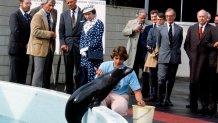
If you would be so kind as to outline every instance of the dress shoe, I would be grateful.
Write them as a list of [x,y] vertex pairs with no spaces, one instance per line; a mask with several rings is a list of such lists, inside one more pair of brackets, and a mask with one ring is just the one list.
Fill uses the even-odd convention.
[[151,98],[147,101],[152,102],[156,102],[157,100],[157,98]]
[[198,111],[198,106],[188,105],[186,105],[186,108],[189,108],[192,113],[197,113]]
[[163,107],[163,103],[159,101],[157,102],[156,102],[155,106],[158,107]]
[[172,107],[173,106],[174,106],[170,100],[168,98],[164,103],[164,105]]
[[212,116],[215,115],[216,115],[217,111],[217,104],[215,103],[211,103],[210,105],[209,103],[208,110],[208,114]]

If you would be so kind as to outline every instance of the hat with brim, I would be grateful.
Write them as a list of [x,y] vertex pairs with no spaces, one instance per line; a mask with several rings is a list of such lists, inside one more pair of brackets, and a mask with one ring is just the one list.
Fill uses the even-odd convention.
[[83,13],[85,13],[89,12],[93,10],[95,10],[95,8],[90,6],[89,7],[85,7],[83,10]]

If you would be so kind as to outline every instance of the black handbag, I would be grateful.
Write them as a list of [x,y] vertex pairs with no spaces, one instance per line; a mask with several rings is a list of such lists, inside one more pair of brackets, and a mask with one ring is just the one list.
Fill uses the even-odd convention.
[[103,61],[103,52],[101,51],[92,51],[88,50],[87,54],[88,60],[93,61]]

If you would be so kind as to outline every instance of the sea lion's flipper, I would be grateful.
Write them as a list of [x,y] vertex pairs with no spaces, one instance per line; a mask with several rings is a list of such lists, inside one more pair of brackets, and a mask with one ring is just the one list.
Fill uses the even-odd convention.
[[93,97],[89,105],[89,108],[93,109],[92,108],[100,105],[101,103],[101,102],[98,98],[94,97]]

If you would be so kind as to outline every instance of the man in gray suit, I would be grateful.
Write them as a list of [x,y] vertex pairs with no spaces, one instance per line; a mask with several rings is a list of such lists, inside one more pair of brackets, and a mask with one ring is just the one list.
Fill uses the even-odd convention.
[[66,87],[66,93],[71,94],[72,94],[74,90],[74,86],[73,82],[74,82],[73,78],[74,68],[75,66],[76,73],[78,72],[80,65],[80,58],[79,43],[81,32],[85,19],[81,10],[76,4],[77,2],[77,0],[66,0],[65,2],[69,9],[63,12],[60,17],[59,33],[60,43],[60,47],[62,50],[64,54],[65,71],[65,75],[66,83],[65,81]]
[[[160,27],[157,36],[158,40],[157,38],[159,48],[158,63],[158,101],[157,106],[173,106],[172,102],[170,100],[170,96],[174,85],[176,74],[178,67],[179,64],[181,64],[181,47],[183,39],[183,31],[182,27],[181,27],[174,22],[174,21],[176,17],[176,13],[173,8],[168,8],[165,13],[166,19],[167,22],[162,26]],[[166,87],[167,85],[166,92],[164,92],[165,85]],[[165,82],[168,81],[167,83]]]
[[[50,81],[52,70],[53,59],[55,50],[55,44],[56,42],[54,38],[51,38],[50,47],[48,53],[48,55],[46,57],[45,67],[43,73],[44,77],[43,75],[43,80],[42,87],[45,88],[50,89]],[[57,11],[56,9],[52,9],[51,14],[50,12],[52,23],[52,27],[51,25],[52,29],[50,29],[54,32],[56,32],[56,28],[57,18]],[[36,7],[32,9],[31,8],[30,15],[32,18],[35,14],[36,13],[42,8],[42,5],[41,5],[37,7]],[[34,67],[34,61],[32,65],[32,70],[31,75],[33,75]]]

